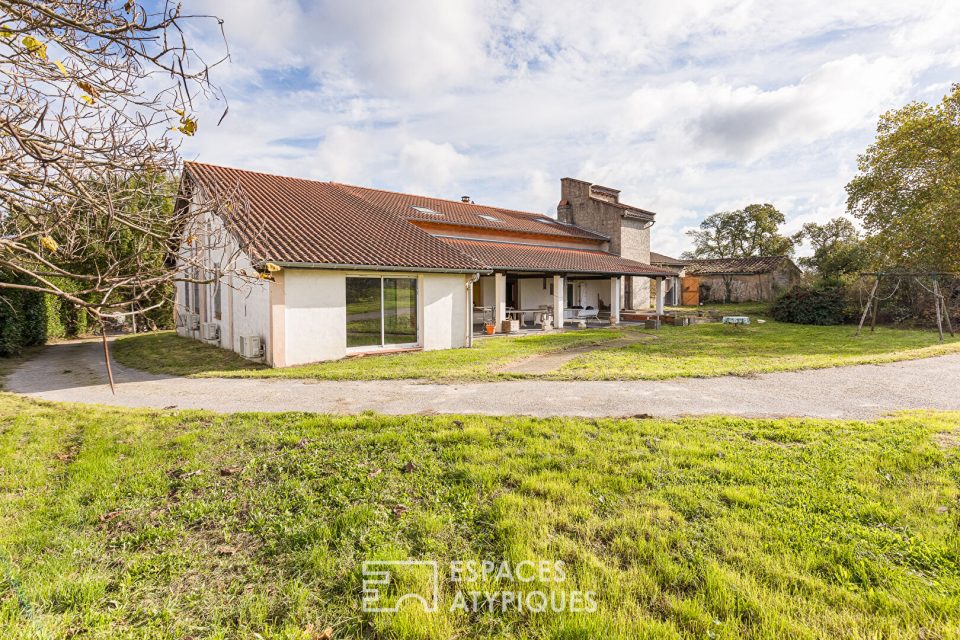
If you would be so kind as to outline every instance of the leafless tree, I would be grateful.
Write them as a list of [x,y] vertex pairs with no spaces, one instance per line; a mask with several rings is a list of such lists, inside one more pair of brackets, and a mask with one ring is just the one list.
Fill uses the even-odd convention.
[[[155,292],[175,278],[209,281],[229,266],[229,258],[213,270],[203,262],[205,251],[180,252],[180,271],[171,270],[160,256],[176,233],[187,228],[192,243],[209,251],[214,244],[226,243],[226,237],[195,237],[204,227],[191,222],[203,212],[194,207],[171,207],[171,189],[179,168],[177,149],[184,138],[202,131],[195,115],[198,102],[224,98],[210,79],[210,69],[228,56],[224,39],[224,57],[209,64],[186,42],[186,22],[206,21],[223,35],[217,17],[184,15],[179,4],[127,2],[104,0],[0,0],[0,259],[0,287],[26,289],[61,296],[102,322],[104,316],[142,312],[157,304]],[[210,198],[205,206],[213,210],[231,205]]]

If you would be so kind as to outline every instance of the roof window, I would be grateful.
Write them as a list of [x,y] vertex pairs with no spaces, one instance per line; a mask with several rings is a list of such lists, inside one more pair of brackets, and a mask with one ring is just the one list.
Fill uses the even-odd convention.
[[501,220],[495,217],[488,215],[482,214],[478,214],[480,218],[490,221],[498,222],[502,222]]
[[432,209],[426,207],[416,206],[411,205],[411,208],[418,212],[418,213],[430,215],[442,216],[443,214]]

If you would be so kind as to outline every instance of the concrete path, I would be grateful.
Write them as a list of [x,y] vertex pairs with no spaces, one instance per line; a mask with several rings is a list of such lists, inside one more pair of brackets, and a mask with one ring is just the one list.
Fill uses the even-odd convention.
[[877,366],[871,365],[760,375],[748,378],[730,377],[660,381],[598,382],[514,381],[489,383],[423,384],[411,381],[333,382],[325,381],[193,379],[151,375],[114,364],[118,388],[116,397],[109,393],[98,341],[52,345],[14,371],[4,383],[5,389],[41,399],[138,407],[200,408],[221,412],[254,411],[305,411],[331,413],[353,413],[369,410],[393,414],[420,413],[460,413],[593,416],[728,414],[759,417],[798,416],[850,418],[872,418],[894,410],[920,408],[960,411],[960,354]]

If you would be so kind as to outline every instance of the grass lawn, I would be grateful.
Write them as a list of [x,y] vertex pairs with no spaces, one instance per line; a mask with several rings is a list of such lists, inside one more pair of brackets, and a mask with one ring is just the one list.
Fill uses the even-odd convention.
[[[529,357],[594,344],[602,345],[599,349],[579,356],[555,371],[539,376],[550,379],[583,380],[659,379],[757,373],[896,361],[960,352],[960,339],[950,339],[941,346],[935,332],[880,328],[856,338],[854,326],[820,327],[769,322],[747,326],[704,324],[685,327],[664,326],[661,330],[626,329],[592,329],[554,334],[476,339],[475,348],[372,356],[271,370],[248,362],[233,353],[177,336],[173,333],[145,334],[117,340],[112,351],[121,364],[158,373],[215,377],[296,378],[331,379],[421,379],[437,381],[493,380],[537,376],[499,371],[503,366]],[[632,344],[603,349],[602,343],[628,336],[644,338]]]
[[[141,411],[37,403],[0,393],[0,637],[25,638],[312,638],[305,630],[333,626],[335,638],[919,638],[957,637],[960,626],[960,414],[915,413],[872,422],[711,418],[677,420],[600,420],[362,415],[346,417]],[[566,579],[557,585],[494,580],[464,585],[441,579],[439,612],[428,615],[411,603],[393,615],[361,612],[362,563],[370,559],[406,559],[564,562]],[[458,587],[487,591],[550,589],[595,591],[595,613],[450,612]],[[400,572],[399,584],[412,587],[422,576]]]

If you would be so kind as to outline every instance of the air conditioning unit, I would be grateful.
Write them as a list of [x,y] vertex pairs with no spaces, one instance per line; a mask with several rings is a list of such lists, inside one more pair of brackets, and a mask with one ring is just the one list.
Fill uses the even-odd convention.
[[263,353],[263,345],[260,336],[240,336],[240,355],[245,358],[254,359],[262,357]]
[[193,331],[199,330],[200,326],[200,316],[197,314],[188,314],[186,327],[187,326],[188,330]]
[[201,338],[205,341],[219,341],[220,326],[216,323],[203,323],[201,326]]

